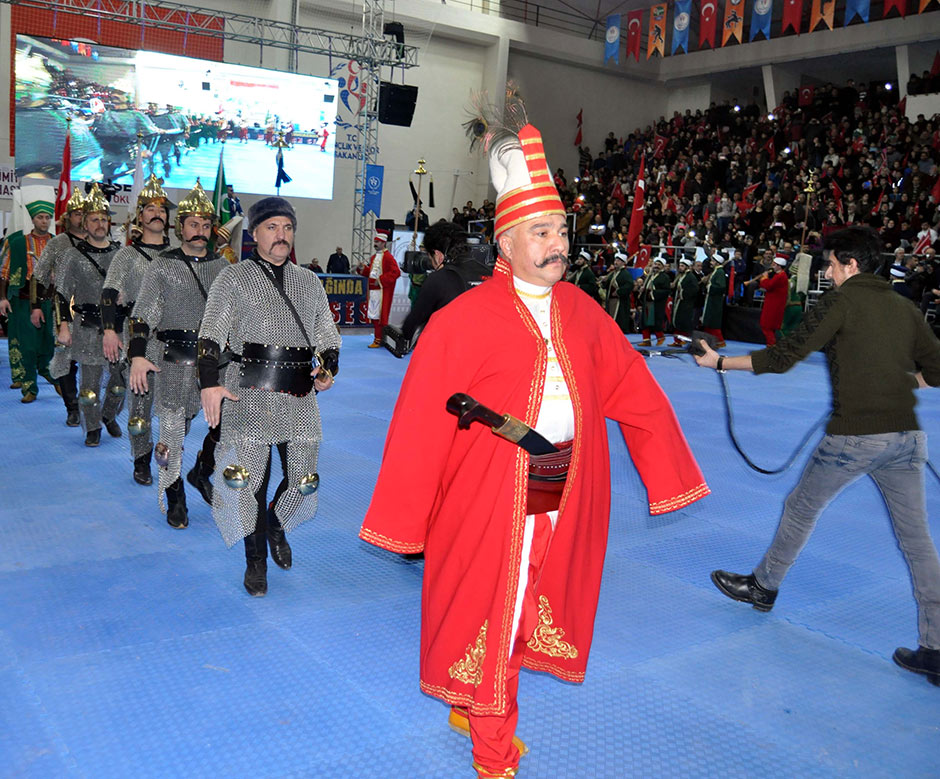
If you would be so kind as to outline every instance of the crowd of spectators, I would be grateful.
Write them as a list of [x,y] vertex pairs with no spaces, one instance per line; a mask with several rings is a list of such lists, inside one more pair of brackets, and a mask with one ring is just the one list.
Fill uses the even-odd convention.
[[[714,103],[706,110],[678,112],[651,125],[621,135],[611,130],[596,151],[579,146],[579,170],[573,176],[558,168],[554,178],[568,210],[576,214],[572,252],[588,247],[598,274],[608,269],[616,251],[626,246],[640,161],[645,159],[645,217],[639,241],[653,257],[664,252],[673,265],[681,253],[702,255],[703,249],[740,260],[740,282],[764,273],[770,258],[783,253],[791,260],[801,250],[817,256],[825,235],[846,225],[865,224],[879,231],[888,254],[903,248],[897,262],[913,274],[917,265],[932,281],[914,286],[927,292],[940,286],[932,256],[938,245],[940,186],[940,125],[936,117],[908,120],[894,84],[882,82],[856,85],[852,80],[842,86],[830,84],[784,93],[781,104],[768,113],[756,104]],[[453,220],[466,225],[490,217],[494,205],[488,202],[478,209],[469,202],[462,210],[454,209]],[[921,262],[910,259],[915,250]]]

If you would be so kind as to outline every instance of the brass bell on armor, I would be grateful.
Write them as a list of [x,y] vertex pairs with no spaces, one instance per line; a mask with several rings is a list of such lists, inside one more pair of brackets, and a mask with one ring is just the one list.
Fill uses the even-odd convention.
[[98,395],[92,390],[88,389],[80,390],[79,397],[79,403],[84,406],[94,406],[98,401]]
[[159,467],[164,468],[168,468],[169,456],[169,448],[164,442],[158,442],[154,448],[154,460]]
[[317,491],[319,484],[319,475],[316,473],[308,473],[301,478],[298,487],[298,491],[303,495],[309,495]]
[[139,416],[133,416],[128,419],[127,428],[130,435],[135,436],[139,436],[146,433],[148,426],[147,421],[143,418]]
[[223,478],[225,482],[230,488],[237,489],[241,489],[247,486],[249,481],[249,472],[244,466],[233,464],[226,467],[223,471]]
[[123,397],[126,393],[126,387],[123,385],[117,384],[110,387],[109,390],[110,394],[116,397]]

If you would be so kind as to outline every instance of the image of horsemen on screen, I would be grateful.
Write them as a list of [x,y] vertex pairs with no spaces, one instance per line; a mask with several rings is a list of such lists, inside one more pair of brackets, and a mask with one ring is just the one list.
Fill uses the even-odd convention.
[[[238,193],[273,194],[280,185],[280,195],[326,199],[332,198],[338,85],[336,80],[169,55],[100,46],[86,42],[17,36],[15,59],[15,162],[18,177],[58,180],[67,131],[71,130],[71,179],[131,184],[139,150],[145,175],[153,173],[168,187],[188,188],[197,177],[210,182],[215,176],[223,144],[226,180]],[[304,175],[282,176],[293,168]]]

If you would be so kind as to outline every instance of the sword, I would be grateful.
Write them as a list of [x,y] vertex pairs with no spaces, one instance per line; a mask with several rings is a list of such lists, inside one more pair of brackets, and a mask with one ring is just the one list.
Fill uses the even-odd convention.
[[447,411],[458,416],[458,429],[468,429],[473,422],[479,422],[490,426],[494,434],[516,444],[532,455],[548,454],[559,451],[553,444],[522,421],[508,414],[500,414],[486,407],[467,394],[463,393],[456,393],[447,400],[446,407]]

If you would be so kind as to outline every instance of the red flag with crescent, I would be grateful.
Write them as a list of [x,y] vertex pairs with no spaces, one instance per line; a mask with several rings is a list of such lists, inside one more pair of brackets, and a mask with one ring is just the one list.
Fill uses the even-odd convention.
[[654,158],[658,158],[662,157],[668,143],[668,139],[664,136],[657,134],[654,139],[654,152],[653,154]]
[[642,24],[642,10],[630,11],[627,15],[627,39],[626,52],[627,56],[633,55],[636,61],[639,61],[640,55]]
[[642,230],[645,214],[645,156],[641,162],[634,193],[634,197],[627,239],[627,249],[629,255],[638,252],[640,234]]
[[63,151],[62,168],[58,184],[54,215],[57,223],[64,213],[67,205],[72,193],[71,181],[70,142],[71,139],[70,132],[66,134],[66,139]]
[[700,7],[700,25],[699,48],[703,47],[706,42],[711,48],[715,48],[715,39],[717,27],[717,0],[702,0]]
[[633,266],[638,269],[643,269],[647,267],[650,261],[652,246],[650,245],[641,245],[638,252]]
[[895,7],[902,18],[906,16],[906,0],[885,0],[883,14],[883,18],[886,18],[891,9]]
[[798,98],[799,106],[803,107],[812,105],[814,97],[814,86],[804,86],[799,88],[799,96]]
[[786,33],[788,27],[792,27],[796,34],[800,34],[801,21],[803,8],[803,0],[784,0],[783,6],[781,34]]

